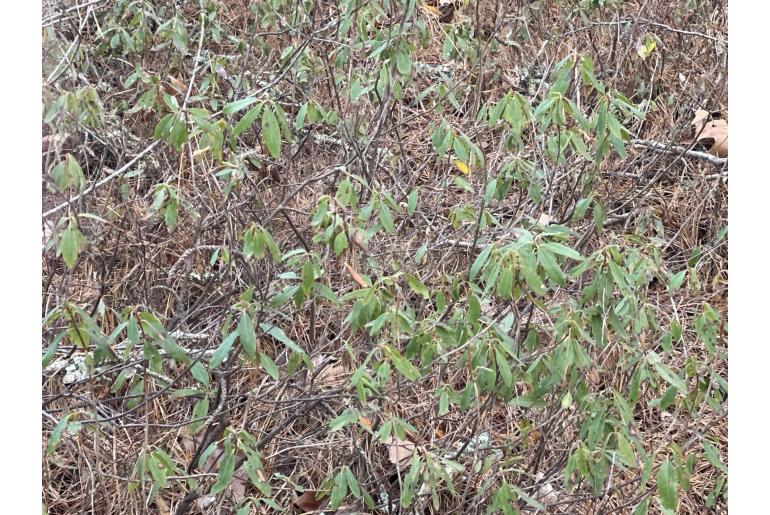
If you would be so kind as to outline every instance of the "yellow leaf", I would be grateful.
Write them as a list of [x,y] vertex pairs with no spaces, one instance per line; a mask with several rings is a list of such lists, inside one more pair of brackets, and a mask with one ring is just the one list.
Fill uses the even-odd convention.
[[429,5],[425,2],[423,2],[421,6],[423,9],[437,16],[441,15],[439,9],[433,6]]
[[468,174],[469,172],[469,168],[464,162],[455,159],[453,162],[454,164],[458,169],[458,170],[464,174]]

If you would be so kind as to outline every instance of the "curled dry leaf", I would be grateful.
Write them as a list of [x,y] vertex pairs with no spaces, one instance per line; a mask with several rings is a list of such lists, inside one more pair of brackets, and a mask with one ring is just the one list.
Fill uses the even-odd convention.
[[711,119],[711,113],[702,109],[698,109],[691,123],[692,123],[696,136],[696,142],[706,147],[710,153],[719,157],[728,157],[728,125],[726,121],[722,119]]
[[389,461],[401,468],[405,468],[409,462],[415,449],[414,443],[396,438],[392,437],[388,437],[384,444],[388,446],[389,452]]
[[166,88],[168,93],[172,95],[177,94],[184,94],[187,88],[185,84],[181,81],[172,75],[168,75],[167,80],[168,84],[171,88]]
[[368,287],[367,286],[366,282],[363,278],[349,263],[345,263],[345,267],[348,272],[353,280],[362,288]]
[[361,231],[355,231],[352,238],[355,245],[365,252],[368,252],[368,248],[361,235]]
[[587,377],[591,383],[595,385],[600,383],[601,379],[601,375],[598,369],[599,368],[594,367],[592,368],[591,368],[587,374]]
[[297,507],[304,513],[313,512],[317,511],[321,505],[322,501],[317,499],[318,491],[314,490],[305,490],[294,502]]

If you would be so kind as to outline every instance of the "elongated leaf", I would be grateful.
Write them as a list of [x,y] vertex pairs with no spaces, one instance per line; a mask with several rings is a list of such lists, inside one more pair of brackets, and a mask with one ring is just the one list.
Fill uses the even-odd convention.
[[60,442],[64,431],[67,427],[69,420],[73,413],[69,413],[60,420],[55,427],[50,436],[47,445],[47,453],[49,454],[55,451],[56,448]]
[[230,351],[232,347],[234,342],[238,335],[238,330],[232,332],[227,336],[216,350],[213,355],[210,361],[209,365],[211,369],[217,368],[226,358]]
[[469,279],[471,282],[474,281],[479,272],[486,263],[492,250],[494,246],[490,244],[485,247],[475,260],[470,270]]
[[252,104],[258,100],[254,97],[247,97],[242,99],[231,102],[225,105],[222,111],[224,115],[230,115],[238,112],[244,109]]
[[233,129],[232,133],[233,139],[239,135],[250,128],[260,114],[262,108],[262,104],[258,104],[246,113],[238,122]]
[[557,254],[576,260],[582,260],[583,256],[575,250],[563,244],[556,242],[548,242],[541,245],[541,246],[546,248],[555,254]]
[[269,323],[261,323],[260,328],[267,334],[284,344],[287,348],[304,356],[306,356],[306,352],[290,338],[286,335],[282,329]]
[[256,361],[256,335],[253,321],[247,313],[243,312],[240,318],[238,326],[238,333],[242,345],[247,355],[252,361]]
[[260,365],[273,379],[277,381],[280,377],[280,373],[278,368],[274,361],[266,354],[260,351],[259,359]]
[[159,340],[160,347],[168,353],[171,358],[181,363],[187,364],[190,360],[185,350],[180,346],[176,342],[172,337],[166,335]]
[[538,259],[546,274],[552,281],[562,286],[566,284],[565,276],[558,264],[553,253],[546,247],[540,247],[538,251]]
[[665,509],[675,511],[677,504],[677,486],[678,484],[675,470],[668,457],[661,466],[656,477],[657,483],[657,490],[661,505]]
[[314,280],[314,267],[312,262],[308,260],[304,264],[301,273],[301,288],[305,295],[306,295],[311,291]]
[[280,156],[281,146],[281,139],[279,123],[271,107],[265,106],[262,113],[262,126],[263,138],[266,148],[275,160]]
[[726,474],[728,473],[728,468],[722,461],[719,455],[719,452],[715,446],[709,442],[703,439],[702,445],[706,456],[709,462],[720,470]]
[[215,495],[224,490],[230,483],[233,477],[235,466],[235,454],[233,448],[226,445],[224,456],[221,458],[217,480],[210,490],[210,495]]
[[406,277],[407,282],[411,288],[413,290],[427,300],[430,298],[430,294],[428,288],[421,282],[417,276],[410,274]]
[[395,229],[393,220],[391,212],[387,205],[383,202],[380,202],[379,215],[380,221],[383,227],[387,233],[393,233]]
[[522,261],[520,269],[530,289],[536,294],[541,295],[545,293],[545,286],[543,283],[542,279],[537,273],[534,266],[532,266],[525,261]]

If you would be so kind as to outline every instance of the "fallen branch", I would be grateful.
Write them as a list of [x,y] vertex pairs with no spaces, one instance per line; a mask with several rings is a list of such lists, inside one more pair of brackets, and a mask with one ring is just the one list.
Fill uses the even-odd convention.
[[728,161],[728,158],[720,158],[709,153],[691,150],[680,146],[660,143],[655,141],[634,139],[632,142],[635,148],[646,148],[658,151],[663,153],[684,155],[709,162],[716,165],[726,165]]

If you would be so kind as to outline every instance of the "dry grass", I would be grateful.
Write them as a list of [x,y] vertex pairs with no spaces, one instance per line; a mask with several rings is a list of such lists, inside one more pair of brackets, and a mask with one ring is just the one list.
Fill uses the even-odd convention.
[[[258,137],[245,133],[238,151],[257,150],[262,162],[227,196],[209,154],[196,161],[162,143],[141,163],[142,175],[113,181],[77,201],[71,212],[91,212],[107,220],[81,219],[81,229],[91,243],[70,272],[52,250],[43,254],[43,314],[68,300],[99,316],[106,335],[121,322],[116,314],[127,305],[157,313],[171,330],[203,337],[178,339],[193,355],[215,349],[221,342],[221,328],[241,293],[252,287],[260,299],[276,293],[285,285],[269,260],[237,260],[242,230],[254,221],[266,226],[284,251],[311,241],[310,216],[321,194],[333,194],[342,176],[328,169],[342,163],[402,203],[414,185],[422,189],[416,217],[397,219],[395,234],[378,233],[367,243],[368,253],[356,248],[337,259],[326,249],[324,282],[340,297],[357,288],[344,264],[376,277],[400,270],[416,274],[433,291],[450,289],[446,280],[469,267],[474,258],[469,248],[445,241],[473,241],[469,226],[451,227],[449,209],[461,204],[477,205],[478,197],[451,184],[457,172],[449,161],[437,159],[430,145],[430,126],[442,116],[412,100],[437,78],[418,69],[401,102],[390,101],[373,144],[396,157],[379,163],[359,158],[349,145],[336,145],[317,137],[326,127],[302,134],[277,162],[261,151]],[[581,17],[569,2],[484,2],[461,2],[448,25],[418,2],[418,17],[426,23],[432,42],[412,55],[413,63],[444,64],[441,33],[449,24],[466,24],[499,34],[511,28],[527,33],[518,46],[500,46],[483,54],[483,76],[463,59],[447,63],[461,109],[449,109],[442,115],[484,149],[489,170],[497,169],[510,154],[500,147],[499,135],[471,117],[479,84],[481,103],[498,100],[512,87],[533,95],[540,79],[529,85],[521,77],[541,76],[570,52],[592,54],[600,78],[636,101],[651,97],[657,105],[644,122],[630,128],[637,138],[687,144],[690,115],[700,106],[727,114],[726,2],[711,2],[631,1]],[[321,372],[286,374],[287,350],[267,336],[258,343],[284,371],[279,382],[245,363],[212,377],[211,398],[221,401],[206,426],[225,424],[250,430],[258,439],[280,428],[261,448],[266,474],[283,474],[272,479],[273,497],[291,513],[297,485],[314,491],[343,464],[354,469],[361,484],[373,493],[399,491],[387,448],[360,428],[331,432],[327,424],[357,400],[342,380],[360,365],[374,341],[343,321],[349,309],[319,300],[311,307],[268,310],[263,314],[303,348]],[[104,366],[98,375],[65,385],[62,374],[43,373],[44,447],[57,421],[69,411],[112,419],[108,423],[88,424],[75,435],[66,435],[55,452],[44,457],[43,497],[49,513],[175,513],[191,488],[190,477],[207,486],[216,479],[210,470],[184,471],[202,437],[188,435],[194,399],[159,395],[161,382],[148,380],[144,398],[135,411],[127,408],[128,385],[110,391],[119,372],[143,362],[139,357]],[[606,490],[596,497],[588,484],[564,491],[562,471],[579,438],[580,415],[570,410],[514,407],[491,399],[462,414],[453,407],[446,416],[436,417],[437,390],[445,384],[460,389],[471,379],[466,368],[443,370],[435,364],[421,382],[399,383],[372,400],[380,410],[375,428],[391,415],[415,425],[413,440],[420,450],[441,456],[483,433],[503,452],[502,465],[455,478],[455,496],[442,490],[442,513],[481,513],[503,476],[548,505],[548,513],[630,513],[639,500],[654,490],[654,481],[640,487],[638,470],[615,470]],[[590,216],[572,227],[582,235],[584,255],[607,244],[631,245],[628,234],[662,239],[665,267],[680,271],[696,246],[705,251],[696,268],[700,283],[670,294],[663,285],[651,286],[647,296],[662,327],[677,319],[685,330],[682,339],[664,358],[671,369],[680,370],[693,355],[727,377],[727,361],[707,355],[692,328],[704,300],[727,317],[727,240],[711,245],[727,221],[727,187],[712,164],[629,147],[627,160],[611,159],[604,164],[596,192],[611,214],[605,232],[595,235]],[[125,113],[138,97],[139,88],[122,86],[135,63],[96,53],[98,27],[112,7],[97,1],[91,11],[69,11],[47,30],[50,52],[79,36],[80,54],[54,84],[43,84],[44,99],[89,84],[97,89],[105,109],[105,126],[95,133],[75,125],[65,143],[44,154],[44,163],[54,163],[62,152],[75,152],[89,181],[97,181],[148,146],[159,116],[153,113]],[[637,432],[648,453],[664,458],[672,441],[687,451],[704,436],[718,444],[721,460],[727,464],[727,401],[719,412],[705,406],[694,416],[679,408],[662,412],[646,404],[664,392],[645,388],[634,413]],[[252,39],[247,1],[220,1],[218,20],[233,35],[256,44],[246,55],[228,40],[204,42],[209,55],[235,55],[227,72],[265,80],[278,68],[277,55],[289,44],[299,44],[309,31]],[[275,87],[291,120],[306,88],[319,103],[363,124],[370,138],[382,113],[377,102],[349,105],[329,82],[326,57],[333,49],[334,28],[307,46],[315,68],[311,86],[300,87],[291,73]],[[162,446],[181,468],[148,506],[149,481],[127,489],[137,457],[149,445]],[[606,349],[588,349],[598,375],[589,382],[597,393],[623,389],[630,377],[625,358],[635,352],[620,341]],[[705,501],[720,473],[699,454],[687,493],[680,493],[679,513],[706,513]],[[181,208],[179,225],[170,231],[150,209],[153,186],[163,180],[176,186],[189,209]],[[543,211],[515,184],[506,201],[489,207],[500,220],[537,219]],[[193,67],[190,56],[178,63],[169,62],[167,51],[132,56],[150,74],[171,74],[187,85]],[[577,170],[551,180],[548,191],[555,219],[563,219],[573,205]],[[637,42],[650,31],[660,38],[655,53],[643,62],[636,54]],[[228,513],[239,494],[234,487],[205,509],[205,513]],[[181,366],[163,369],[178,390],[195,384]],[[209,265],[212,247],[232,248],[233,266]],[[531,320],[551,346],[549,313],[536,309]],[[317,2],[319,27],[338,16],[336,2]],[[44,211],[63,202],[44,172]],[[509,238],[504,223],[483,233],[485,242]],[[82,354],[65,339],[57,352],[57,359]],[[192,24],[198,17],[197,3],[186,2],[183,16]],[[418,267],[411,258],[422,244],[427,246],[426,262]],[[465,178],[479,191],[485,178],[477,169]],[[538,161],[535,143],[525,145],[521,156]],[[372,67],[360,52],[353,56],[353,67]],[[470,465],[477,452],[465,452],[457,460]],[[640,349],[656,348],[658,341],[639,341]],[[720,498],[713,512],[726,512],[726,499]],[[56,331],[43,332],[44,351]],[[193,52],[199,31],[189,27]],[[557,294],[547,302],[549,309],[561,305]],[[418,312],[433,308],[412,298]],[[205,75],[202,71],[194,81],[193,96]],[[429,501],[414,508],[433,513]],[[505,305],[484,307],[497,314]]]

